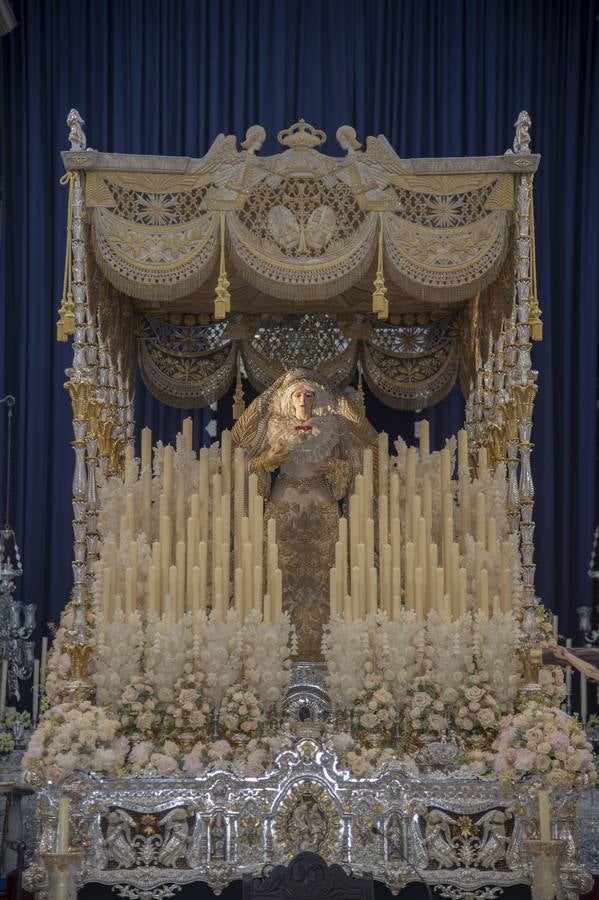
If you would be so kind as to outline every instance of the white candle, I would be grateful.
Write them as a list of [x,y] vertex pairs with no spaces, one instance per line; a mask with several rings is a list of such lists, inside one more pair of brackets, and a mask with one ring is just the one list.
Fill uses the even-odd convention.
[[37,722],[39,705],[40,691],[40,661],[35,658],[33,666],[32,695],[32,720],[33,726],[35,729]]
[[537,795],[539,810],[539,837],[542,842],[547,842],[551,840],[551,827],[549,803],[549,790],[539,790]]
[[580,699],[581,721],[584,727],[586,726],[588,715],[588,706],[587,683],[587,679],[585,675],[581,673],[580,676]]
[[41,654],[40,677],[40,685],[42,690],[44,689],[46,677],[47,664],[48,642],[48,638],[43,636],[42,641]]
[[559,639],[559,615],[553,615],[553,638],[556,645]]
[[59,800],[58,817],[56,841],[56,852],[64,854],[69,852],[70,842],[70,803],[69,798],[65,796],[61,796]]
[[488,470],[487,451],[485,447],[480,447],[478,453],[478,478],[482,479],[486,478],[488,474]]
[[169,498],[172,493],[173,487],[173,475],[174,453],[172,446],[166,445],[163,451],[163,490]]
[[423,569],[420,567],[416,567],[414,575],[414,591],[415,597],[414,606],[416,614],[416,619],[419,621],[423,621],[424,617],[424,606],[423,583]]
[[193,450],[193,418],[188,417],[183,420],[182,433],[184,449],[189,452]]
[[468,468],[468,447],[467,432],[462,428],[458,433],[458,474]]
[[388,435],[383,432],[378,435],[378,491],[379,495],[387,495],[388,491],[389,475],[389,466]]
[[141,466],[142,472],[151,466],[152,458],[152,430],[146,427],[142,429],[141,438]]
[[419,421],[419,439],[420,457],[421,461],[425,461],[428,458],[430,450],[429,429],[429,422],[425,419]]
[[[566,670],[566,683],[567,697],[570,701],[572,690],[572,667],[567,665]],[[567,649],[572,649],[572,639],[567,637],[565,644]]]

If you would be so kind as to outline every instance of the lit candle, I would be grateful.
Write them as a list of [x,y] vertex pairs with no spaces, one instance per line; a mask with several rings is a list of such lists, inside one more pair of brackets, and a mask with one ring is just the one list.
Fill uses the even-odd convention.
[[551,824],[549,802],[549,790],[539,790],[537,795],[539,811],[539,834],[541,842],[549,842],[551,839]]
[[56,852],[64,854],[69,852],[70,842],[70,803],[69,798],[63,795],[59,800],[56,845]]
[[35,729],[37,723],[40,693],[40,661],[35,658],[33,666],[32,700],[32,720],[33,728]]

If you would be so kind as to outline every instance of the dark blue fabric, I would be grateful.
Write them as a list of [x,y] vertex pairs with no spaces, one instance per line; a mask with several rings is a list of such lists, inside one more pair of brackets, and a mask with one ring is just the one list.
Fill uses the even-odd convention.
[[[4,207],[1,248],[0,395],[9,390],[17,394],[14,515],[23,550],[25,595],[55,621],[70,588],[70,409],[62,384],[70,348],[55,342],[56,299],[61,290],[66,196],[57,183],[62,170],[58,151],[67,146],[65,116],[73,105],[84,114],[90,146],[110,151],[202,155],[220,131],[242,136],[248,125],[259,121],[269,132],[265,152],[276,151],[276,132],[302,116],[329,133],[328,150],[337,152],[333,138],[339,124],[352,123],[361,135],[384,133],[403,157],[501,153],[511,142],[515,117],[523,107],[532,115],[534,148],[544,155],[535,184],[540,295],[544,309],[545,341],[534,348],[534,362],[540,373],[534,433],[539,594],[561,614],[564,632],[574,632],[576,606],[590,599],[590,582],[586,574],[593,522],[595,427],[594,401],[597,363],[599,88],[597,1],[551,0],[137,0],[12,0],[19,27],[0,42]],[[456,394],[431,415],[435,445],[462,419]],[[378,411],[375,424],[392,432],[411,428],[411,418]],[[157,424],[156,404],[138,397],[138,419]],[[167,438],[182,415],[178,411],[162,414],[161,433]]]

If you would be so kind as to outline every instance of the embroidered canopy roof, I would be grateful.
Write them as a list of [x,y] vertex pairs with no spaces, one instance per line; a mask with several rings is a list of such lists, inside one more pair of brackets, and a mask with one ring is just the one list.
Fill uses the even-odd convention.
[[539,159],[518,136],[512,151],[498,157],[401,160],[384,136],[369,137],[363,151],[351,126],[341,126],[336,135],[344,156],[329,156],[319,150],[327,136],[302,120],[278,135],[283,151],[271,156],[258,155],[266,135],[259,125],[249,129],[239,151],[235,137],[220,135],[202,159],[111,154],[80,148],[62,154],[66,169],[84,174],[89,301],[98,309],[103,338],[131,372],[136,361],[149,388],[165,402],[182,406],[203,405],[221,397],[233,379],[239,350],[250,381],[261,390],[292,365],[318,368],[342,385],[350,382],[359,360],[372,390],[385,402],[397,408],[420,408],[436,402],[450,390],[459,370],[465,386],[474,368],[479,333],[491,334],[510,304],[518,256],[513,227],[517,213],[517,178],[537,170]]

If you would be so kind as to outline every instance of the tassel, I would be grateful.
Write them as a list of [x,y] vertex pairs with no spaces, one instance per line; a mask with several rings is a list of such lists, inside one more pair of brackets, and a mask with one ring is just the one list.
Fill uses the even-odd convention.
[[384,277],[383,266],[383,222],[382,213],[379,213],[379,227],[378,258],[377,273],[373,285],[374,289],[373,296],[373,311],[379,319],[388,319],[388,301],[386,296],[387,290]]
[[366,417],[365,402],[365,396],[363,386],[362,365],[360,361],[358,361],[358,383],[356,395],[356,406],[361,417]]
[[60,185],[69,184],[69,190],[67,210],[67,229],[62,297],[60,301],[59,316],[57,324],[57,340],[63,342],[67,340],[68,336],[75,333],[75,315],[72,288],[72,233],[73,203],[73,189],[75,173],[70,171],[60,178]]
[[531,337],[534,342],[543,341],[543,324],[541,318],[541,310],[537,294],[536,252],[535,235],[534,202],[531,176],[530,226],[530,267],[531,291],[529,317],[529,324],[531,328]]
[[235,420],[239,419],[245,410],[244,394],[243,387],[241,369],[241,358],[238,351],[237,358],[237,375],[236,386],[233,399],[233,419]]
[[214,314],[216,320],[223,320],[230,311],[230,294],[228,289],[230,285],[225,268],[225,219],[224,212],[221,211],[221,216],[220,229],[221,233],[220,254],[220,270],[215,293],[216,293]]

